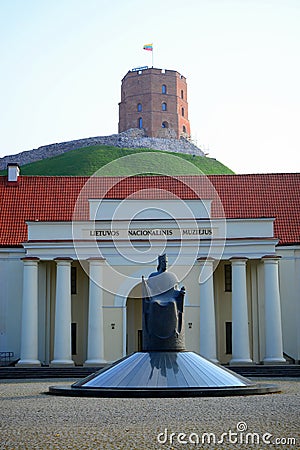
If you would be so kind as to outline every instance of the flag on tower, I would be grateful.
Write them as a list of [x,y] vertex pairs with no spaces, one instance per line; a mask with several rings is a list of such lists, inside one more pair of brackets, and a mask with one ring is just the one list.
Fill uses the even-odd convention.
[[143,49],[149,51],[153,51],[153,44],[145,44],[143,47]]

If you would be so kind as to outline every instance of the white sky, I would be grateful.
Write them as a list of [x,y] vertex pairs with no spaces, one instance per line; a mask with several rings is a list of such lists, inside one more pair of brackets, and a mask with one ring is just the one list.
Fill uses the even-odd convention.
[[178,71],[187,77],[190,124],[193,139],[206,151],[238,173],[281,172],[300,172],[300,0],[119,0],[0,0],[0,157],[52,143],[95,136],[117,133],[121,80],[130,69],[151,64],[151,53],[142,49],[144,44],[154,42],[154,66]]

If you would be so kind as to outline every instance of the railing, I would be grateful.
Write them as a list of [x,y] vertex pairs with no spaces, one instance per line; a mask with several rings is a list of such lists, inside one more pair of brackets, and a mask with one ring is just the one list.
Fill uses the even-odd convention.
[[12,361],[14,356],[14,352],[10,352],[4,351],[6,352],[0,352],[0,366],[8,366]]

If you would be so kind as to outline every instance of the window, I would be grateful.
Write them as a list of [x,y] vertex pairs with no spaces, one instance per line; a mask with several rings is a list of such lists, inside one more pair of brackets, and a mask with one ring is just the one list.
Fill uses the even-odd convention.
[[232,354],[232,322],[225,322],[225,338],[226,350],[226,354]]
[[162,121],[162,128],[169,128],[169,126],[168,122],[164,121],[163,123]]
[[142,352],[143,350],[143,335],[142,330],[138,330],[138,352]]
[[163,84],[162,87],[162,94],[166,94],[167,92],[167,88],[165,84]]
[[71,323],[71,351],[72,355],[77,355],[77,323]]
[[231,264],[225,264],[224,267],[224,280],[225,292],[232,292],[232,269]]
[[167,105],[164,101],[162,104],[162,111],[167,111]]
[[185,91],[181,90],[181,99],[184,99],[184,92]]
[[71,294],[73,295],[77,294],[77,268],[75,267],[71,267]]
[[141,116],[138,120],[138,127],[139,129],[143,128],[143,120]]
[[184,108],[182,106],[181,111],[182,116],[184,116]]
[[140,103],[138,103],[137,107],[137,111],[140,112],[142,111],[142,104]]
[[186,133],[186,128],[184,124],[183,127],[183,133]]

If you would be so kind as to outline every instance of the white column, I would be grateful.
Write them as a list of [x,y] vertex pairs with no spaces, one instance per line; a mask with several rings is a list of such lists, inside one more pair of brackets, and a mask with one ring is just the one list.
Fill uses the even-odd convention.
[[74,365],[71,354],[71,268],[72,258],[56,258],[55,260],[57,265],[56,282],[56,292],[55,315],[54,338],[54,358],[51,362],[51,366],[69,366]]
[[282,329],[281,320],[280,297],[278,267],[278,257],[274,256],[275,257],[266,257],[262,258],[264,265],[264,284],[265,318],[265,357],[263,362],[267,364],[282,363],[286,362],[283,356]]
[[247,364],[252,363],[250,356],[249,338],[248,317],[247,292],[246,283],[246,266],[247,258],[231,258],[232,270],[232,359],[230,360],[230,364]]
[[24,264],[23,273],[23,292],[22,315],[21,342],[21,353],[18,365],[27,366],[41,366],[40,362],[38,359],[38,266],[39,258],[34,258],[26,257],[22,259]]
[[88,322],[88,335],[87,356],[87,360],[85,361],[85,365],[90,366],[95,366],[100,365],[106,362],[104,359],[104,341],[103,318],[103,288],[102,290],[104,258],[89,258],[89,299]]
[[215,314],[214,297],[213,274],[213,259],[205,259],[199,258],[200,268],[199,284],[200,286],[200,355],[214,362],[218,362],[216,352],[216,335]]
[[122,308],[122,325],[123,333],[122,352],[122,356],[124,357],[126,356],[127,348],[127,340],[126,336],[127,332],[127,309],[126,302],[125,304]]

